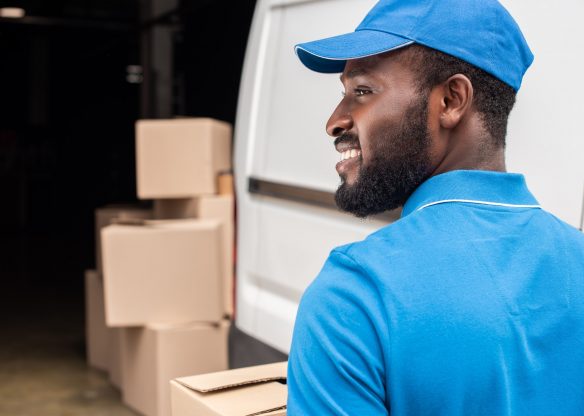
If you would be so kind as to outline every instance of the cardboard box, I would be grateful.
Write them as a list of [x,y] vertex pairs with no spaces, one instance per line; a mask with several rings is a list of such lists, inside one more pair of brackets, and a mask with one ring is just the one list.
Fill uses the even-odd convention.
[[198,217],[199,207],[199,199],[202,197],[195,197],[191,198],[183,198],[161,199],[154,200],[154,218],[158,220],[183,219],[194,219]]
[[152,209],[142,208],[136,206],[126,205],[109,205],[95,210],[95,248],[96,252],[95,263],[100,279],[103,273],[101,254],[101,229],[114,223],[119,220],[124,221],[135,219],[152,219],[154,213]]
[[235,204],[233,195],[218,195],[220,196],[199,197],[198,218],[202,220],[219,220],[222,225],[222,248],[221,252],[222,260],[222,288],[224,295],[224,310],[228,316],[232,316],[234,311],[234,250],[235,230],[234,228]]
[[181,198],[218,193],[217,174],[231,169],[231,144],[232,128],[228,123],[206,118],[183,118],[179,119],[155,120],[139,120],[136,124],[136,148],[137,192],[139,199]]
[[282,416],[286,415],[287,386],[281,382],[286,380],[287,363],[283,362],[208,374],[179,378],[171,381],[171,392],[172,416],[229,416],[278,415]]
[[96,270],[87,270],[85,273],[85,305],[86,317],[85,315],[86,346],[87,360],[89,365],[94,368],[105,371],[109,371],[111,355],[111,330],[106,326],[105,321],[104,301],[103,292],[103,284]]
[[102,231],[104,277],[105,312],[107,325],[117,327],[139,326],[151,323],[175,323],[195,321],[219,322],[226,315],[222,276],[224,258],[222,252],[223,247],[221,222],[214,220],[176,220],[172,221],[147,221],[140,225],[126,225],[118,224],[105,227]]
[[234,268],[234,241],[235,237],[234,232],[234,198],[232,194],[205,196],[187,199],[163,199],[154,201],[154,214],[157,219],[184,218],[192,218],[220,220],[222,227],[223,285],[225,304],[225,311],[230,317],[233,313],[233,303],[234,295],[233,290]]
[[218,324],[196,323],[181,325],[148,325],[143,328],[127,328],[122,330],[122,377],[123,381],[122,394],[123,402],[146,416],[169,416],[171,413],[169,384],[172,379],[190,374],[198,374],[228,369],[227,339],[230,321],[224,321]]
[[218,177],[218,194],[223,195],[234,195],[234,181],[233,174],[229,172],[230,173],[221,173]]

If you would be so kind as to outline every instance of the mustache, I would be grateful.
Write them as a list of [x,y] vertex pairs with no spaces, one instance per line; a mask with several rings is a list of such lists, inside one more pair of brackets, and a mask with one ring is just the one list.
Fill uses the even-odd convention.
[[353,145],[359,145],[359,141],[358,136],[352,133],[345,133],[335,139],[334,144],[335,148],[338,145],[347,143]]

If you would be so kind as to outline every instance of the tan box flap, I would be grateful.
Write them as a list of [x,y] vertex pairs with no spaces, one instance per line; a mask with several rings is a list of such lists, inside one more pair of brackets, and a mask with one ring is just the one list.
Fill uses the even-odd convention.
[[263,383],[273,381],[279,381],[286,380],[287,374],[287,362],[276,363],[264,365],[244,368],[208,374],[179,378],[176,381],[188,388],[199,392],[204,393],[227,389],[246,385]]
[[174,394],[173,403],[173,413],[177,416],[185,416],[195,414],[203,416],[262,416],[286,416],[287,386],[279,382],[286,379],[287,362],[277,363],[195,376],[178,378],[171,382]]
[[202,393],[188,388],[173,379],[171,387],[173,397],[172,410],[173,416],[189,416],[193,415],[204,416],[286,416],[287,386],[276,382],[269,382],[254,384],[240,385],[236,387],[212,391],[208,393]]

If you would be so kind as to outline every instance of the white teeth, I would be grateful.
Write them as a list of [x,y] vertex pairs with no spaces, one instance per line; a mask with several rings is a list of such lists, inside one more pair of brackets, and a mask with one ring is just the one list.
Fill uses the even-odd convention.
[[341,161],[342,161],[356,157],[361,155],[361,151],[356,149],[350,149],[352,150],[348,150],[341,153]]

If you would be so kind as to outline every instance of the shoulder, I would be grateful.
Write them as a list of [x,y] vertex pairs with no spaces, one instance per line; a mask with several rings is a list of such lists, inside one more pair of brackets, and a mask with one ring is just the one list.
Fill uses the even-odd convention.
[[[361,409],[350,414],[386,414],[384,410],[385,390],[385,369],[390,346],[387,314],[375,280],[341,247],[332,251],[318,276],[304,293],[297,312],[290,355],[289,398],[296,408],[303,404],[306,409],[325,401],[322,406],[330,409],[324,414],[349,414],[331,409]],[[305,398],[316,392],[320,392],[308,402]],[[329,384],[331,379],[336,380],[334,385]],[[295,411],[290,414],[308,414]],[[376,409],[374,413],[368,409]]]
[[548,211],[540,209],[537,214],[537,218],[534,222],[541,234],[547,233],[549,237],[560,237],[564,239],[568,245],[572,245],[581,249],[584,248],[584,233],[556,216]]
[[288,382],[288,409],[290,415],[323,414],[347,415],[351,414],[386,415],[385,404],[385,372],[390,343],[386,316],[381,300],[371,280],[351,257],[337,249],[332,252],[319,275],[306,291],[300,303],[296,319],[289,359]]
[[346,308],[349,304],[356,308],[369,313],[379,313],[374,311],[382,310],[382,294],[387,288],[392,278],[401,280],[404,267],[413,264],[412,260],[417,256],[420,236],[415,230],[416,226],[415,222],[406,217],[371,234],[363,240],[338,247],[332,250],[318,275],[304,293],[301,303],[301,309],[304,314],[309,315],[341,308]]
[[402,271],[403,267],[415,264],[415,260],[423,250],[439,237],[440,231],[430,224],[427,218],[422,215],[412,214],[384,227],[366,237],[364,240],[338,247],[331,252],[331,258],[337,259],[341,264],[350,265],[370,277],[376,277],[381,266],[385,280],[389,278],[388,273]]
[[377,278],[368,272],[351,254],[346,252],[347,246],[343,246],[332,251],[319,274],[304,293],[301,300],[297,317],[297,325],[305,324],[322,328],[325,333],[343,328],[354,327],[354,320],[368,320],[368,325],[360,327],[364,330],[367,326],[370,330],[378,330],[387,319]]
[[373,288],[371,278],[364,270],[361,264],[360,265],[350,253],[352,245],[335,248],[330,254],[319,274],[305,292],[302,300],[304,304],[308,300],[315,300],[314,304],[321,306],[325,305],[325,302],[333,305],[338,302],[343,303],[349,298],[354,299],[356,295],[362,294],[368,296],[365,292],[369,291]]

